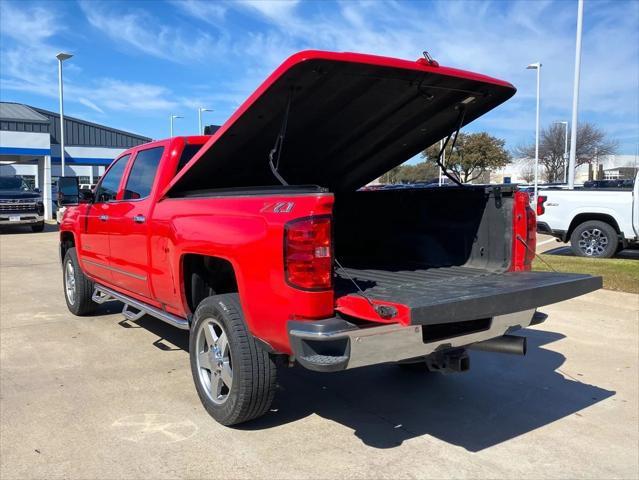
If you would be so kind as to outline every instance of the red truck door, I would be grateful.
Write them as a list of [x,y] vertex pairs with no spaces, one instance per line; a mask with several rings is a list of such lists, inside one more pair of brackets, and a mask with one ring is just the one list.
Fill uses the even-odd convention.
[[87,206],[86,216],[80,219],[80,231],[79,254],[83,267],[87,273],[99,280],[101,279],[107,282],[112,282],[112,273],[109,260],[110,252],[109,242],[110,218],[119,189],[122,178],[131,155],[127,154],[116,160],[103,177],[95,192],[95,201]]
[[164,145],[155,147],[139,150],[133,160],[119,201],[111,205],[109,223],[110,261],[113,283],[131,292],[151,299],[149,276],[150,271],[149,266],[150,262],[148,238],[148,233],[152,200],[151,193],[159,164],[165,149]]

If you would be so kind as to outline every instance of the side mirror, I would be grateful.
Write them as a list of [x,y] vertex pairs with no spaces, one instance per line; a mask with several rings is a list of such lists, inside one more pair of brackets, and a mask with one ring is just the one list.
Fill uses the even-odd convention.
[[33,191],[36,193],[40,193],[40,189],[36,187]]
[[80,203],[93,203],[95,198],[94,193],[92,190],[86,189],[82,189],[80,192],[80,197],[79,199]]
[[80,196],[79,181],[78,177],[59,177],[57,182],[58,192],[58,199],[57,203],[59,207],[70,205],[78,205],[80,202]]

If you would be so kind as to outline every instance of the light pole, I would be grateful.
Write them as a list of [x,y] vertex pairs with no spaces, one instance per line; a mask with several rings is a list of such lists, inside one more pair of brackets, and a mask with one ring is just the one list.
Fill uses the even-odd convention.
[[203,107],[199,107],[198,110],[198,128],[199,126],[198,134],[201,135],[205,132],[203,132],[202,117],[202,112],[211,112],[214,110],[212,109],[205,108]]
[[537,71],[536,94],[536,124],[535,147],[534,193],[534,204],[537,205],[538,189],[538,174],[539,152],[540,115],[540,73],[542,64],[538,62],[529,65],[525,68],[530,69],[534,69]]
[[67,53],[61,52],[56,55],[58,62],[59,96],[60,135],[60,145],[61,167],[61,176],[65,177],[65,149],[64,126],[63,96],[63,85],[62,62],[72,57],[74,55]]
[[578,13],[576,39],[575,65],[574,76],[573,95],[571,135],[570,144],[570,150],[568,180],[568,189],[574,189],[576,159],[578,111],[579,85],[581,56],[582,31],[583,17],[583,0],[578,0]]
[[565,126],[564,139],[564,153],[563,157],[564,163],[564,183],[567,183],[568,161],[568,128],[569,122],[565,121],[561,121],[559,122],[555,122],[556,124],[560,124]]
[[173,125],[174,119],[179,119],[183,118],[183,116],[175,115],[170,115],[170,137],[173,137]]

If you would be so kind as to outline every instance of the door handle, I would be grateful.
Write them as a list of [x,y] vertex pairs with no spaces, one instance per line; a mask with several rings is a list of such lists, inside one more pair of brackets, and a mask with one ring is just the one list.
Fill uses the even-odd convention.
[[104,222],[108,220],[109,216],[107,215],[100,215],[99,217],[100,221]]
[[143,215],[136,215],[133,217],[133,221],[136,223],[144,223],[145,221],[145,216]]

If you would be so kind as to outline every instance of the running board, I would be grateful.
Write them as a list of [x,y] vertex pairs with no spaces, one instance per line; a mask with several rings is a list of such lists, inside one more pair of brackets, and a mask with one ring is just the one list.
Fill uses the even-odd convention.
[[[185,319],[171,314],[122,294],[96,283],[92,299],[96,303],[101,304],[112,299],[120,301],[125,304],[122,312],[125,317],[129,320],[135,321],[147,314],[183,330],[189,330],[189,322]],[[129,309],[132,307],[139,312],[134,312]]]

